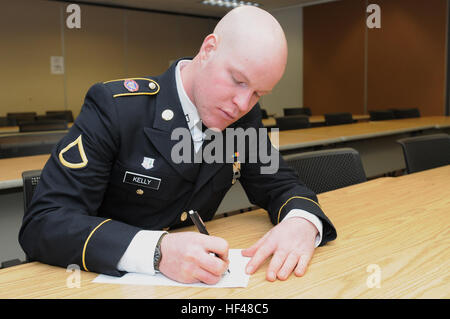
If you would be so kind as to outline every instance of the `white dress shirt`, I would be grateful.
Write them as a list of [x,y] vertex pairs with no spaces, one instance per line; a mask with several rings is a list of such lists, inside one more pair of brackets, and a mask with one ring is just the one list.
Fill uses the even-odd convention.
[[[154,276],[155,272],[153,264],[155,247],[161,235],[168,232],[162,231],[156,231],[142,230],[137,233],[130,243],[127,249],[118,264],[117,268],[121,271],[150,274]],[[201,120],[195,106],[190,99],[185,91],[182,81],[181,74],[181,67],[191,62],[188,60],[182,60],[177,64],[175,74],[177,90],[184,114],[193,139],[195,151],[199,150],[203,142],[204,134],[200,127]],[[283,220],[295,217],[301,217],[309,221],[314,224],[318,231],[315,243],[315,248],[319,245],[322,239],[323,227],[322,223],[318,217],[306,211],[299,209],[292,209]]]

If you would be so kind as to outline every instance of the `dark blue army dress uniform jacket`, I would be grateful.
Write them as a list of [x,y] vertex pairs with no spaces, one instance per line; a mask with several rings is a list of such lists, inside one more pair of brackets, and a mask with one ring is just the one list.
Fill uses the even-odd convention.
[[[191,225],[186,212],[192,209],[197,210],[204,220],[211,220],[226,193],[232,185],[233,175],[233,163],[174,163],[171,157],[172,147],[180,141],[171,139],[171,132],[178,127],[189,129],[177,93],[175,78],[175,63],[162,76],[111,81],[93,85],[87,93],[81,112],[66,136],[56,145],[42,172],[40,181],[24,218],[19,235],[19,241],[29,259],[64,267],[76,263],[83,270],[119,276],[124,273],[117,270],[117,264],[135,235],[140,230],[159,230]],[[317,216],[323,223],[322,245],[336,237],[335,229],[318,204],[316,195],[303,184],[277,153],[279,160],[279,170],[274,174],[261,174],[261,162],[246,163],[242,160],[239,180],[245,190],[250,202],[267,210],[273,224],[278,224],[291,209],[297,208],[305,210]],[[256,105],[249,113],[233,124],[234,128],[262,127],[259,105]],[[277,152],[268,141],[268,149]]]

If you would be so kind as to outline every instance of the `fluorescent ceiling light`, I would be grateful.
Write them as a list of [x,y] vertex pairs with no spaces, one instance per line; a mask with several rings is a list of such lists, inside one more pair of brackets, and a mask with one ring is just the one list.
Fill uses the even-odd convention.
[[203,0],[201,4],[216,6],[231,8],[233,8],[246,5],[259,7],[260,5],[259,3],[253,2],[244,1],[230,0]]

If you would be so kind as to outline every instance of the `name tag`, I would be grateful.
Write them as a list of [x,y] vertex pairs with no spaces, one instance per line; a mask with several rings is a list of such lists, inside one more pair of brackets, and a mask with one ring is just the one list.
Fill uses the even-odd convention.
[[157,190],[159,189],[161,181],[161,179],[131,172],[127,171],[126,170],[123,181],[125,183],[140,186]]

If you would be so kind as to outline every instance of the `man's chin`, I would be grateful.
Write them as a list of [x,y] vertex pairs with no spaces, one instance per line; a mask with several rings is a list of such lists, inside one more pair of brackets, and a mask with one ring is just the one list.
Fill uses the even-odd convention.
[[213,122],[214,123],[209,123],[206,121],[203,122],[203,123],[208,129],[213,131],[216,132],[220,132],[224,130],[228,126],[232,124],[230,123],[224,123],[226,122],[217,123],[217,121]]

